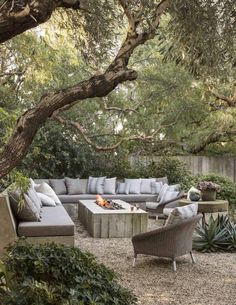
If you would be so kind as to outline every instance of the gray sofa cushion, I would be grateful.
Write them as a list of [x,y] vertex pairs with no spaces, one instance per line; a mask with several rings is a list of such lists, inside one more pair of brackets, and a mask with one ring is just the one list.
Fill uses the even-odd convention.
[[63,179],[49,179],[49,181],[50,185],[57,195],[67,194],[67,188],[66,190],[65,180]]
[[106,178],[105,181],[104,190],[104,194],[116,194],[116,177],[112,178]]
[[76,178],[78,179],[65,178],[66,186],[67,186],[68,194],[72,195],[81,194],[86,194],[87,192],[88,179],[84,179]]
[[53,236],[70,236],[74,235],[74,224],[69,216],[63,206],[58,206],[54,207],[42,207],[42,215],[41,222],[20,222],[18,226],[18,236],[32,237]]
[[[123,194],[118,194],[114,195],[108,194],[103,194],[102,198],[111,200],[116,199],[120,199],[129,202],[139,202],[152,201],[156,201],[157,199],[157,195],[149,194]],[[96,195],[94,194],[81,194],[79,195],[59,195],[59,197],[61,201],[63,204],[72,203],[78,203],[80,199],[81,200],[91,200],[96,199]]]
[[155,182],[155,178],[144,179],[142,178],[141,180],[140,193],[149,194],[153,193],[152,190],[152,182]]
[[129,194],[140,194],[141,180],[142,179],[125,179],[126,186],[127,185],[129,185]]
[[39,211],[33,202],[26,193],[23,195],[24,199],[24,206],[20,208],[18,204],[20,199],[21,193],[20,191],[16,190],[13,192],[9,192],[9,197],[10,203],[13,213],[15,217],[18,221],[29,221],[36,222],[40,221],[40,213]]
[[104,193],[104,189],[105,179],[107,177],[92,177],[90,176],[88,180],[88,186],[87,190],[89,194],[102,194]]

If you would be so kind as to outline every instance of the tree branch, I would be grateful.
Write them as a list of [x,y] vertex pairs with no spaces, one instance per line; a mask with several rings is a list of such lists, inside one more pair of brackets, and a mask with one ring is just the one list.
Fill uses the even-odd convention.
[[227,106],[230,107],[235,107],[236,105],[236,90],[235,92],[233,96],[234,97],[228,97],[224,95],[220,94],[210,87],[208,87],[209,92],[217,99],[226,102]]
[[18,0],[12,1],[8,0],[3,3],[0,9],[0,44],[22,33],[27,30],[37,26],[42,23],[46,22],[51,16],[55,9],[59,7],[62,7],[66,9],[70,8],[75,10],[80,9],[80,1],[76,0]]
[[[42,97],[38,105],[33,108],[28,110],[19,118],[11,137],[8,142],[3,148],[0,154],[0,177],[4,176],[11,171],[14,167],[18,165],[27,152],[27,150],[33,139],[38,129],[45,123],[48,118],[56,114],[59,109],[67,109],[82,100],[97,97],[103,97],[115,89],[117,85],[127,81],[131,81],[136,79],[137,75],[136,71],[127,68],[130,57],[136,47],[154,37],[155,31],[150,34],[144,33],[132,36],[128,34],[116,57],[103,74],[93,76],[87,80],[81,82],[71,87],[47,93]],[[30,8],[30,14],[34,16],[38,23],[43,22],[48,19],[55,8],[63,5],[64,1],[55,1],[43,0],[39,1],[33,0],[28,0],[28,4]],[[29,16],[26,23],[23,19],[20,27],[16,21],[16,26],[11,27],[10,33],[8,33],[9,27],[9,20],[4,19],[1,11],[0,16],[0,41],[4,41],[22,32],[24,28],[27,29],[37,25],[33,19]],[[158,19],[163,12],[170,0],[166,0],[161,2],[157,9]],[[129,140],[144,140],[151,139],[153,135],[145,137],[141,136],[129,137]],[[6,14],[6,10],[11,8],[6,4],[3,9]],[[116,147],[128,139],[123,139],[120,144],[116,142]],[[34,15],[36,6],[38,16]],[[1,26],[5,23],[6,26]]]

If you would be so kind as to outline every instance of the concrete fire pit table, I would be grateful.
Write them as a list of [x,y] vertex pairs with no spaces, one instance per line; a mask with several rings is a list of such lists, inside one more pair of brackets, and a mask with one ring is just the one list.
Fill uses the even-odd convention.
[[126,237],[132,237],[133,235],[147,231],[148,214],[144,211],[133,206],[128,203],[121,200],[114,200],[112,201],[122,206],[124,209],[117,210],[113,210],[105,209],[97,205],[94,200],[80,200],[78,207],[78,217],[80,221],[85,227],[91,236],[97,238],[103,238]]

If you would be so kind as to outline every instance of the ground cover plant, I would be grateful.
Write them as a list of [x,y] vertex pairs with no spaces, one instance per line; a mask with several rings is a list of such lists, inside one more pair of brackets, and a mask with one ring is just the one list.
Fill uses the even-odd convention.
[[0,267],[0,293],[1,305],[23,305],[27,304],[38,305],[102,305],[132,305],[136,304],[136,299],[134,295],[118,283],[115,273],[102,264],[97,263],[93,255],[89,253],[84,253],[77,248],[66,246],[53,244],[39,245],[33,245],[23,240],[21,240],[9,247],[7,256],[4,262]]

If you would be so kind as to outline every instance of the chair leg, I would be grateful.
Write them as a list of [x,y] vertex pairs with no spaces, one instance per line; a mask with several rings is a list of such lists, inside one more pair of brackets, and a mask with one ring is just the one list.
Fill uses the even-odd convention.
[[190,254],[192,262],[194,265],[196,263],[195,259],[193,255],[192,251],[190,251]]
[[176,266],[176,260],[174,259],[172,260],[173,268],[173,269],[175,273],[177,269]]
[[133,267],[135,267],[137,255],[135,252],[133,260]]

